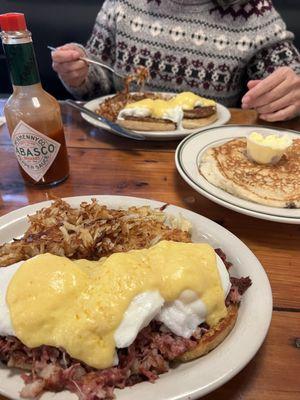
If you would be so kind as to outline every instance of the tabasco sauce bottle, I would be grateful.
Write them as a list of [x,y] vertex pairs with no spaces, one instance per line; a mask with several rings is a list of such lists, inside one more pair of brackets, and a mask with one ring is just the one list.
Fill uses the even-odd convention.
[[14,13],[0,15],[1,37],[10,72],[13,88],[13,93],[5,105],[4,112],[21,173],[25,181],[37,185],[46,185],[59,183],[66,179],[69,173],[69,169],[65,139],[59,104],[53,97],[43,90],[41,84],[31,37],[31,33],[27,29],[24,14]]

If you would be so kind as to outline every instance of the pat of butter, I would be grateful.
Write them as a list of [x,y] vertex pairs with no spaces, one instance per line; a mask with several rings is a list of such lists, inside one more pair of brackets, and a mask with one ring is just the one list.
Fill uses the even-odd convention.
[[273,134],[265,136],[261,134],[256,132],[252,132],[247,139],[247,155],[251,160],[256,162],[260,164],[274,164],[278,162],[281,158],[288,147],[292,145],[292,139],[286,135],[281,136]]

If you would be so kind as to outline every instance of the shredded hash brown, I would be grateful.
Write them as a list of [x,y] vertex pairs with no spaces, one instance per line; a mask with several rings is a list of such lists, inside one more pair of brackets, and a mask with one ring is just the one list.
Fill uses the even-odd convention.
[[129,75],[125,77],[124,81],[125,87],[125,93],[129,94],[130,89],[130,85],[132,82],[136,82],[140,87],[142,91],[142,89],[146,81],[149,79],[150,75],[149,71],[146,67],[142,66],[138,66],[135,70],[134,73]]
[[50,206],[37,211],[34,215],[28,216],[29,222],[29,227],[21,239],[14,239],[11,243],[7,243],[0,246],[0,268],[20,261],[28,259],[36,255],[48,252],[56,255],[63,256],[73,259],[82,259],[97,260],[104,256],[108,256],[115,252],[124,252],[134,249],[147,248],[163,239],[184,242],[191,242],[190,233],[182,228],[173,227],[168,223],[166,215],[162,209],[152,209],[148,206],[138,207],[131,207],[127,210],[119,209],[110,209],[100,204],[94,199],[89,203],[85,202],[81,203],[79,208],[74,208],[59,198]]

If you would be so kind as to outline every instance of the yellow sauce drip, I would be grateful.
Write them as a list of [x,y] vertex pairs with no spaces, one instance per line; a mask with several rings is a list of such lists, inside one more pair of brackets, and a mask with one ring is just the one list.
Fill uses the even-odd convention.
[[189,92],[182,92],[170,100],[175,107],[177,105],[182,107],[183,110],[191,110],[198,106],[204,107],[205,106],[215,106],[216,102],[210,99],[207,99],[194,94],[195,93]]
[[93,367],[101,369],[112,366],[115,353],[114,333],[122,320],[124,313],[135,296],[145,291],[158,290],[165,301],[175,301],[183,290],[190,289],[196,292],[207,308],[207,323],[213,326],[227,313],[224,301],[224,294],[216,263],[216,256],[212,247],[207,244],[181,243],[163,241],[149,249],[131,251],[127,253],[116,253],[98,262],[85,260],[72,261],[66,258],[48,254],[39,255],[23,263],[11,280],[7,294],[7,300],[14,330],[17,336],[26,346],[33,348],[44,344],[63,348],[73,357],[80,360]]

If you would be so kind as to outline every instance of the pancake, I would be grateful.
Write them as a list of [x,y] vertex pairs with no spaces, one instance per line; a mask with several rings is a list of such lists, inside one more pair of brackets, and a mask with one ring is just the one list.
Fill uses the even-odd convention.
[[207,150],[202,157],[199,166],[200,173],[212,184],[240,198],[268,206],[286,208],[300,208],[300,139],[294,139],[293,143],[277,164],[273,165],[264,165],[258,164],[249,160],[246,154],[246,139],[241,138],[229,141],[219,146]]

